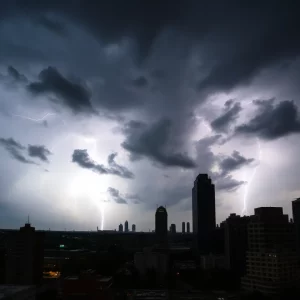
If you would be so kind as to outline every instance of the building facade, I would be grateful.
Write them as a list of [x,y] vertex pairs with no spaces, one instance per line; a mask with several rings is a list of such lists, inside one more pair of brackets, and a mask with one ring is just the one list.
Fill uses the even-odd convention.
[[31,226],[28,221],[23,228],[22,226],[19,232],[15,232],[8,238],[7,243],[6,268],[6,283],[11,284],[17,284],[32,285],[39,284],[43,278],[44,256],[44,232],[36,232],[34,227]]
[[123,231],[128,232],[129,232],[129,225],[127,219],[125,222],[125,227],[124,225],[125,230]]
[[197,246],[200,252],[205,253],[210,253],[210,245],[211,243],[210,238],[212,233],[216,227],[215,206],[215,187],[211,180],[207,174],[199,174],[194,182],[194,186],[192,190],[192,203],[193,225],[193,232],[197,237]]
[[119,226],[119,232],[123,232],[123,225],[121,223]]
[[225,231],[225,256],[226,268],[232,271],[239,277],[245,275],[246,269],[246,256],[248,248],[248,232],[247,230],[251,217],[247,216],[242,217],[238,215],[234,214],[230,214],[230,216],[226,219],[224,223]]
[[168,216],[166,208],[162,206],[161,206],[157,208],[155,216],[155,231],[157,243],[162,246],[167,246],[168,242]]
[[296,235],[297,245],[298,256],[300,256],[300,198],[296,199],[297,200],[292,201],[292,207],[293,219],[295,226]]
[[191,223],[187,222],[187,233],[190,233],[190,224]]
[[288,221],[288,215],[284,215],[282,207],[261,207],[255,209],[255,214],[251,219],[248,225],[248,244],[249,248],[247,252],[247,265],[246,274],[242,279],[242,285],[245,290],[252,291],[259,291],[268,295],[276,294],[287,288],[291,288],[299,284],[299,275],[296,246],[295,229],[294,224]]
[[134,224],[132,224],[132,232],[136,232],[136,225]]
[[170,228],[170,232],[171,234],[175,234],[176,232],[176,224],[171,224]]
[[185,233],[185,222],[182,222],[182,233]]

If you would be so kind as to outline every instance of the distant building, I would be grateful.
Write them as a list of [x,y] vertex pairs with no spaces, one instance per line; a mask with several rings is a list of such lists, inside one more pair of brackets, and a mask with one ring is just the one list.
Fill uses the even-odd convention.
[[154,271],[157,282],[158,283],[163,283],[166,279],[167,274],[168,272],[169,258],[167,254],[166,253],[156,252],[155,249],[149,248],[144,248],[143,252],[139,252],[135,253],[134,258],[134,264],[139,273],[142,278],[147,278],[148,274],[149,276],[149,271]]
[[230,214],[224,223],[225,231],[225,250],[226,268],[230,270],[239,277],[245,275],[246,269],[246,255],[248,248],[248,234],[247,230],[251,217],[247,216],[242,217],[238,215],[234,214]]
[[248,238],[249,248],[247,254],[247,268],[246,275],[242,279],[242,285],[245,290],[252,291],[259,291],[268,295],[276,294],[287,288],[295,287],[299,282],[299,277],[297,261],[296,242],[294,224],[290,223],[288,219],[288,215],[284,215],[282,207],[261,207],[255,209],[255,214],[248,225]]
[[202,270],[222,269],[225,267],[225,259],[224,255],[218,255],[210,253],[211,254],[205,255],[201,255],[200,258],[200,266]]
[[36,232],[34,227],[31,227],[29,221],[24,225],[26,226],[20,228],[20,231],[12,233],[9,237],[7,241],[6,271],[6,283],[11,284],[32,285],[39,284],[43,277],[44,244],[44,232]]
[[136,225],[134,224],[132,224],[132,232],[136,232]]
[[192,203],[193,225],[193,233],[196,234],[197,240],[197,246],[200,252],[205,254],[210,252],[211,244],[211,239],[212,233],[216,227],[215,206],[215,187],[211,180],[207,174],[199,174],[194,182],[194,186],[192,190]]
[[297,199],[293,201],[292,202],[293,222],[294,221],[296,233],[297,247],[298,254],[300,257],[300,198]]
[[157,243],[164,247],[167,246],[168,242],[168,216],[166,208],[162,206],[161,206],[157,208],[155,216],[155,231]]
[[123,225],[121,223],[119,226],[119,232],[123,232]]
[[176,232],[176,224],[171,224],[170,228],[170,232],[173,234],[177,233]]
[[125,222],[125,230],[123,231],[128,232],[129,232],[129,227],[127,219]]
[[185,233],[185,222],[182,222],[182,233]]
[[190,224],[191,223],[187,222],[187,233],[190,233]]

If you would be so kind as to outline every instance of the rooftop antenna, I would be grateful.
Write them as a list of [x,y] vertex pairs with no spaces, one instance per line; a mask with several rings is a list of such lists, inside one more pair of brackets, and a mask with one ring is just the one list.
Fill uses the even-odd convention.
[[30,224],[30,218],[28,214],[28,217],[27,224]]

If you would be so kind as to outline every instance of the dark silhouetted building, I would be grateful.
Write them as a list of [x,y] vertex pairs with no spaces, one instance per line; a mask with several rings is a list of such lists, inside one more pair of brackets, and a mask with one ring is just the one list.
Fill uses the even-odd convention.
[[44,247],[44,232],[36,232],[34,227],[31,227],[29,221],[24,225],[26,226],[20,228],[20,231],[11,234],[7,241],[6,271],[6,283],[10,284],[33,285],[38,284],[42,281],[43,273]]
[[299,257],[300,255],[300,198],[297,199],[293,201],[292,202],[293,222],[294,221],[296,233],[297,245],[297,249]]
[[246,270],[246,255],[248,248],[248,233],[247,228],[250,221],[251,217],[247,216],[242,217],[238,215],[234,214],[230,214],[224,223],[225,231],[225,262],[226,268],[232,271],[239,278],[245,274]]
[[182,222],[182,233],[185,233],[185,222]]
[[136,232],[136,225],[134,224],[132,224],[132,232]]
[[129,232],[129,225],[127,220],[126,219],[125,224],[124,231],[127,232]]
[[187,233],[190,233],[190,224],[191,223],[187,222]]
[[157,208],[155,216],[155,231],[157,243],[162,246],[167,246],[168,242],[168,215],[165,207],[161,206]]
[[173,234],[177,233],[176,232],[176,224],[171,224],[170,228],[170,232]]
[[289,222],[288,215],[283,214],[283,209],[280,207],[261,207],[255,209],[255,215],[251,217],[248,227],[248,237],[247,268],[246,275],[242,279],[242,285],[245,290],[252,291],[259,291],[265,294],[275,294],[279,293],[283,290],[294,287],[299,283],[299,275],[298,271],[296,245],[295,228],[293,223]]
[[215,187],[211,180],[207,174],[199,174],[194,182],[194,186],[192,190],[192,202],[193,224],[193,233],[196,234],[197,244],[198,250],[203,253],[210,253],[212,232],[213,232],[216,226],[215,207]]
[[123,225],[121,223],[119,226],[119,232],[123,232]]

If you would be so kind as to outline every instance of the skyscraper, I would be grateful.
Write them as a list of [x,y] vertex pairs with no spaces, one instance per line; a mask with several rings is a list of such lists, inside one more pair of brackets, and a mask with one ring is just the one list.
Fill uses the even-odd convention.
[[132,224],[132,232],[136,232],[136,225],[134,224]]
[[190,233],[190,224],[191,223],[187,222],[187,233]]
[[300,198],[297,199],[293,201],[292,202],[293,222],[294,221],[296,233],[297,245],[297,250],[299,255],[300,253]]
[[36,232],[34,227],[32,227],[28,220],[24,227],[21,227],[19,232],[12,233],[7,242],[6,271],[6,283],[11,284],[20,284],[31,285],[38,284],[41,282],[43,274],[44,248],[44,232]]
[[197,243],[198,249],[202,252],[209,252],[210,244],[209,238],[216,227],[215,208],[215,187],[211,180],[207,174],[199,174],[194,182],[194,186],[192,190],[192,203],[193,225],[193,231],[197,238]]
[[170,232],[173,234],[177,233],[176,232],[176,225],[175,224],[171,224],[170,228]]
[[182,233],[185,233],[185,222],[182,222]]
[[125,222],[125,230],[123,231],[128,232],[129,232],[129,227],[127,219]]
[[168,215],[165,207],[161,206],[157,208],[155,216],[155,230],[157,242],[162,246],[167,246],[168,240]]
[[123,225],[121,223],[119,226],[119,232],[123,232]]

